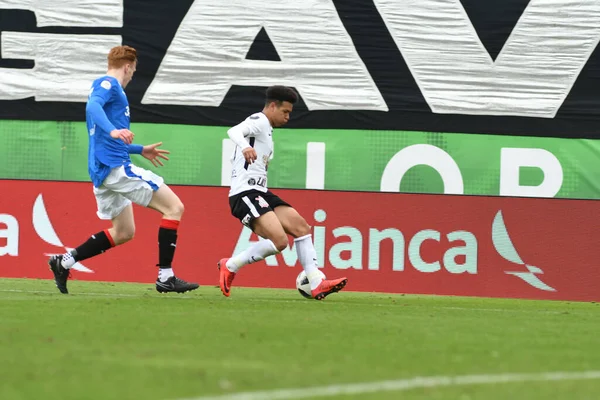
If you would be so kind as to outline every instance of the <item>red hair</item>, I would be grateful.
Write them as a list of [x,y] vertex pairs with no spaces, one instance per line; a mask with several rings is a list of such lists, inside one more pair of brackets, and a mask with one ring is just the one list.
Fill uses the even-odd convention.
[[137,62],[137,53],[135,49],[129,46],[119,46],[112,48],[108,54],[108,68],[119,68],[126,64],[131,64]]

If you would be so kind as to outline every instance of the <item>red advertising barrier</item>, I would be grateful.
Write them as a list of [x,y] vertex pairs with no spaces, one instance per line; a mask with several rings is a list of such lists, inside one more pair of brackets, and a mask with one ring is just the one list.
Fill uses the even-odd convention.
[[[278,195],[293,205],[313,227],[313,235],[320,264],[328,277],[349,277],[347,290],[356,291],[591,301],[600,301],[600,203],[596,201],[354,192],[332,192],[301,190],[274,190]],[[52,278],[46,264],[48,254],[61,253],[82,243],[89,235],[107,227],[106,223],[97,219],[95,201],[90,183],[0,181],[0,277]],[[176,274],[204,285],[218,285],[217,260],[241,250],[258,239],[230,215],[227,199],[228,187],[173,187],[187,207],[180,229],[174,265]],[[137,236],[130,242],[84,262],[73,273],[73,278],[83,280],[144,282],[153,283],[156,278],[158,213],[135,206]],[[243,268],[236,279],[236,286],[294,288],[296,275],[302,270],[294,249],[288,249],[281,254]]]

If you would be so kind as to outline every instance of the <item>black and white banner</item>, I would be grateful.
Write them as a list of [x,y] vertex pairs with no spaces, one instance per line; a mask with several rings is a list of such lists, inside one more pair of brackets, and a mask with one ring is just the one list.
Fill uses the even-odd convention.
[[385,129],[600,138],[597,128],[600,122],[600,56],[595,52],[600,36],[600,2],[596,0],[338,0],[281,0],[274,2],[191,0],[166,1],[155,0],[0,0],[0,119],[84,120],[84,105],[91,81],[106,70],[106,54],[111,47],[121,44],[133,45],[139,52],[138,71],[128,89],[134,121],[211,125],[231,125],[262,106],[264,87],[277,83],[296,87],[302,98],[289,127],[363,129]]

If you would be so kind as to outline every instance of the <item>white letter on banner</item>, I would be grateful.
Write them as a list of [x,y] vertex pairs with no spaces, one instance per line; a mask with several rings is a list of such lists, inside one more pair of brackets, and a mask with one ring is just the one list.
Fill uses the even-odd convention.
[[326,143],[322,142],[308,142],[306,148],[307,152],[306,167],[306,189],[315,189],[322,190],[325,186],[325,177]]
[[14,216],[7,214],[0,214],[0,239],[6,239],[6,246],[0,246],[0,256],[10,255],[11,256],[18,256],[19,244],[19,225],[17,220]]
[[426,165],[436,170],[440,175],[444,184],[444,194],[464,194],[464,185],[461,172],[458,166],[452,157],[445,151],[435,146],[427,144],[418,144],[406,147],[395,154],[386,166],[383,172],[380,185],[380,191],[385,192],[398,192],[402,180],[405,174],[413,167],[419,165]]
[[80,27],[123,27],[123,0],[63,0],[59,1],[41,0],[0,0],[0,9],[20,9],[34,11],[38,27],[57,26]]
[[3,32],[1,38],[2,58],[23,59],[31,59],[35,61],[35,67],[31,69],[0,68],[0,100],[10,100],[21,99],[34,96],[37,101],[50,101],[85,102],[89,93],[91,82],[107,71],[107,64],[106,58],[110,47],[121,45],[121,36],[109,35],[81,35],[14,32]]
[[[500,196],[546,197],[550,198],[556,196],[562,187],[563,179],[563,170],[560,162],[555,155],[545,149],[533,148],[501,148],[501,155],[500,178]],[[520,185],[520,167],[533,167],[541,169],[544,174],[543,182],[536,186],[526,186]]]
[[[279,0],[275,8],[271,2],[249,2],[245,0],[216,1],[196,0],[189,10],[171,44],[155,77],[141,103],[208,106],[216,107],[220,105],[232,85],[253,86],[268,86],[278,84],[296,87],[309,110],[369,110],[388,111],[387,106],[355,48],[351,39],[340,20],[332,1],[316,0]],[[257,35],[263,27],[271,39],[282,61],[249,60],[245,58]]]
[[408,65],[427,102],[434,113],[501,115],[553,118],[562,104],[583,67],[600,40],[600,2],[596,0],[531,0],[496,60],[492,60],[479,38],[460,0],[373,0]]

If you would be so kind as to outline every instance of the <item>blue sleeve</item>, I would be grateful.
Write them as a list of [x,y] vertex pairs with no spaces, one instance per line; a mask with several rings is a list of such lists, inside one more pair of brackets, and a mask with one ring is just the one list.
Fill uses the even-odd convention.
[[109,133],[117,128],[111,123],[106,115],[100,102],[97,101],[95,96],[88,101],[86,108],[86,111],[96,125],[104,131]]
[[141,154],[144,146],[143,145],[135,144],[129,144],[128,147],[128,153],[131,154]]
[[109,132],[116,129],[114,125],[109,120],[103,108],[106,103],[109,102],[113,94],[114,85],[111,84],[109,80],[105,80],[99,85],[94,88],[89,97],[86,107],[86,112],[91,118],[94,124],[104,131]]

